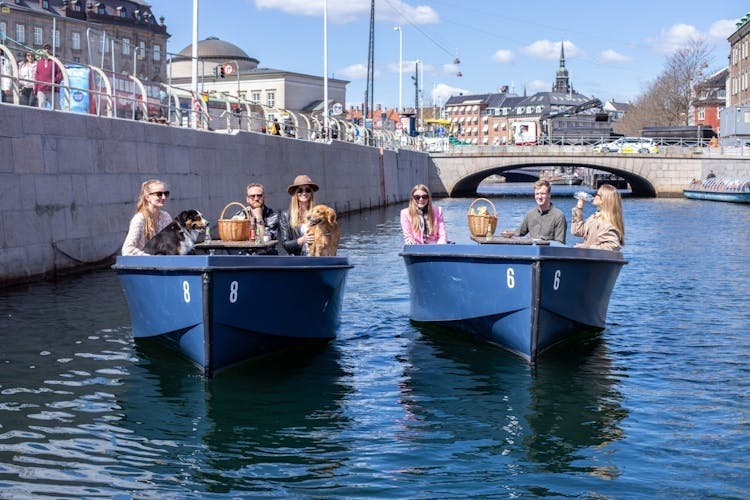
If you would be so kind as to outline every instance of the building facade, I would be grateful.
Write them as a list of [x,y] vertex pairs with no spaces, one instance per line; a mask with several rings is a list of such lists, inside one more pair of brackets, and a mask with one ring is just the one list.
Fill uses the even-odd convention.
[[[256,104],[271,108],[311,113],[323,112],[324,81],[322,77],[307,75],[285,70],[259,67],[259,60],[250,56],[242,49],[232,43],[211,37],[198,42],[198,92],[239,97]],[[173,86],[187,90],[191,90],[192,80],[192,44],[184,48],[171,60],[168,81]],[[346,110],[346,85],[350,82],[343,80],[328,78],[329,110]]]
[[113,72],[134,75],[144,81],[165,82],[166,68],[166,47],[169,36],[163,16],[157,21],[148,4],[139,1],[129,0],[14,0],[0,2],[0,42],[12,51],[17,59],[21,59],[25,51],[39,51],[45,43],[52,45],[52,53],[66,64],[83,64],[94,65]]
[[695,97],[692,103],[693,117],[691,122],[695,125],[712,127],[715,132],[720,133],[720,122],[719,115],[726,105],[726,92],[727,80],[729,72],[728,67],[717,72],[698,84],[694,88],[694,93]]
[[726,86],[726,108],[719,112],[721,126],[720,143],[725,144],[750,144],[750,13],[747,13],[736,25],[736,31],[727,38],[730,44],[728,75]]

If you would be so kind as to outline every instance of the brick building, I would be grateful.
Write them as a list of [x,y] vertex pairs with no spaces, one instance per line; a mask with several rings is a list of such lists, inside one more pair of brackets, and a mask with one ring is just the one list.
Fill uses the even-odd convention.
[[67,64],[91,64],[119,73],[135,74],[139,79],[160,82],[166,81],[166,46],[169,35],[163,17],[157,21],[148,4],[133,0],[15,0],[0,2],[0,41],[12,51],[17,58],[21,58],[26,50],[39,50],[46,42],[53,46],[53,54]]

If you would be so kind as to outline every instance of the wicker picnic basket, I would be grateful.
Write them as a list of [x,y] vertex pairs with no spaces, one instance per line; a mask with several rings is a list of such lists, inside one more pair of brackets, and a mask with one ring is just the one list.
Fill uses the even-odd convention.
[[[236,202],[230,202],[223,209],[217,223],[218,227],[219,237],[222,241],[241,241],[249,239],[251,230],[251,222],[247,209],[242,203]],[[245,213],[245,219],[233,219],[235,218],[225,219],[224,217],[226,210],[233,205],[238,205]]]
[[[493,236],[497,226],[498,217],[496,209],[491,200],[484,198],[476,198],[471,204],[469,208],[468,217],[469,228],[473,237],[485,237],[489,234]],[[492,214],[488,209],[485,213],[477,207],[477,211],[474,210],[474,205],[478,202],[482,202],[484,208],[491,208]]]

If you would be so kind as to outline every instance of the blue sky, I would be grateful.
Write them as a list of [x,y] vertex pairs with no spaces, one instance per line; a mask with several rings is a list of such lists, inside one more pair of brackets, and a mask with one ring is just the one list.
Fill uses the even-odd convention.
[[[707,72],[725,67],[729,53],[728,36],[736,30],[735,22],[750,11],[750,4],[737,0],[704,1],[688,0],[634,0],[611,2],[596,0],[540,1],[463,0],[376,0],[374,102],[392,107],[399,105],[399,32],[394,27],[402,27],[402,102],[405,107],[414,105],[415,89],[412,78],[416,60],[423,61],[423,102],[441,104],[449,95],[497,92],[501,85],[508,85],[519,94],[550,90],[558,67],[560,41],[564,39],[566,62],[574,89],[588,96],[627,102],[639,95],[660,74],[669,55],[695,37],[702,37],[713,50],[713,58]],[[234,43],[260,62],[260,66],[323,76],[323,0],[199,0],[199,40],[212,36]],[[364,99],[369,37],[370,0],[327,0],[328,62],[329,76],[351,81],[347,88],[347,106],[360,106]],[[171,37],[166,50],[176,54],[192,42],[192,0],[150,0],[155,17],[164,16]]]

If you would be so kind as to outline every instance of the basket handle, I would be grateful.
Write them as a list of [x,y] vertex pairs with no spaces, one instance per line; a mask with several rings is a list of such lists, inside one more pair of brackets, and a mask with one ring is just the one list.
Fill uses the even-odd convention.
[[470,212],[475,203],[479,201],[483,201],[487,203],[491,206],[494,213],[494,216],[497,216],[497,211],[492,201],[486,198],[476,198],[470,205],[469,210]]
[[241,207],[245,214],[247,219],[249,220],[250,216],[246,206],[241,203],[237,202],[230,202],[225,206],[220,215],[219,219],[224,219],[224,216],[225,212],[230,206],[234,205],[238,205]]

